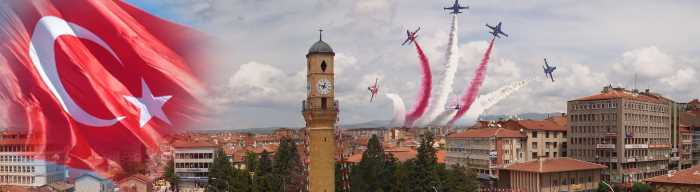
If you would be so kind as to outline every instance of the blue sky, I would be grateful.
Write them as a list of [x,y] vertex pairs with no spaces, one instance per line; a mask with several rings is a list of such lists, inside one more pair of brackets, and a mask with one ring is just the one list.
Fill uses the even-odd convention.
[[[213,74],[210,78],[215,93],[211,96],[217,103],[212,124],[203,127],[210,129],[230,129],[254,127],[287,126],[300,127],[304,125],[299,106],[305,95],[304,67],[306,50],[317,40],[317,28],[322,27],[326,30],[324,38],[336,52],[336,94],[341,103],[341,122],[345,124],[390,119],[392,115],[391,101],[382,95],[373,103],[368,103],[366,87],[376,76],[383,80],[381,93],[396,93],[404,99],[408,109],[413,105],[419,83],[419,67],[415,53],[411,48],[400,46],[407,28],[421,27],[419,39],[430,59],[434,77],[433,82],[438,82],[444,69],[446,46],[451,16],[441,9],[453,1],[395,0],[302,0],[286,1],[264,0],[189,0],[147,1],[129,0],[127,1],[154,14],[208,33],[214,42],[209,51]],[[694,1],[661,2],[657,1],[539,1],[531,0],[519,1],[498,0],[494,1],[463,1],[472,8],[459,16],[458,26],[460,62],[452,93],[454,98],[463,92],[486,46],[487,34],[484,24],[502,21],[504,29],[511,37],[497,40],[482,95],[515,81],[528,79],[530,84],[487,111],[486,114],[511,114],[531,112],[565,112],[567,100],[596,93],[608,84],[632,87],[635,73],[639,77],[638,87],[651,89],[675,100],[684,102],[700,96],[700,82],[697,78],[700,72],[700,32],[698,8],[700,2]],[[553,83],[545,81],[541,69],[543,56],[559,67],[555,75],[558,80]]]

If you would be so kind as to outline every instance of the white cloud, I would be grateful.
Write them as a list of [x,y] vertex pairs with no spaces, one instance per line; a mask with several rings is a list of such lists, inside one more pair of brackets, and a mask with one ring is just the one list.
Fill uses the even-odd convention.
[[628,73],[632,72],[637,73],[641,76],[654,78],[671,75],[675,67],[674,60],[668,54],[663,52],[658,48],[654,46],[636,49],[624,53],[622,63],[613,65],[614,70],[619,73]]
[[[305,98],[305,53],[318,37],[316,30],[321,26],[326,30],[323,39],[331,45],[336,52],[336,93],[343,105],[341,116],[345,124],[391,118],[391,102],[383,96],[369,104],[366,88],[376,77],[380,78],[380,93],[397,93],[411,106],[416,96],[421,73],[414,47],[400,46],[405,37],[405,30],[420,27],[419,39],[432,64],[433,82],[437,83],[444,68],[443,64],[451,16],[439,8],[449,3],[444,1],[366,0],[350,1],[326,0],[265,1],[261,0],[173,0],[146,3],[160,7],[159,11],[176,16],[175,20],[187,23],[213,36],[217,46],[210,57],[215,63],[211,77],[220,90],[227,90],[221,97],[226,104],[221,107],[232,108],[225,117],[240,117],[241,125],[257,127],[304,123],[298,112],[298,103]],[[566,1],[503,1],[463,1],[472,8],[459,16],[460,61],[453,92],[460,95],[468,83],[487,46],[488,35],[483,24],[503,21],[504,29],[511,36],[497,40],[482,93],[486,93],[515,80],[534,79],[529,85],[490,110],[489,114],[564,111],[568,100],[598,92],[604,86],[621,84],[631,87],[635,72],[639,75],[639,87],[646,86],[681,102],[700,95],[700,82],[696,77],[700,71],[700,49],[692,45],[700,44],[700,27],[693,22],[700,19],[695,8],[699,4],[693,1],[665,3],[626,1],[592,2]],[[543,57],[549,57],[557,67],[554,83],[544,78],[541,66]],[[270,113],[275,121],[250,115],[249,113]],[[681,25],[684,30],[668,30]]]

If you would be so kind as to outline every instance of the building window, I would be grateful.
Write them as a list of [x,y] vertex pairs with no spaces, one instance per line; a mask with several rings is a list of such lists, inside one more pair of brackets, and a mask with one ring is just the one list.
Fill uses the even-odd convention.
[[538,132],[534,131],[532,133],[532,138],[537,138],[537,133]]
[[322,72],[325,72],[327,67],[327,65],[325,61],[322,61],[321,65],[320,66],[322,70]]
[[533,148],[531,149],[536,149],[534,150],[538,149],[538,145],[537,142],[533,142],[531,147]]
[[545,138],[549,138],[550,136],[550,135],[549,131],[546,131],[545,134]]
[[537,158],[537,152],[532,152],[532,157],[533,159]]
[[545,157],[549,157],[549,152],[545,152]]

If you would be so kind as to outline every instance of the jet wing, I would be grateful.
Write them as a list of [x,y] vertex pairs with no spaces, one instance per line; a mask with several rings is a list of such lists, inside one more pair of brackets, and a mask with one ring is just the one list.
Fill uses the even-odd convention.
[[401,45],[403,46],[404,45],[410,41],[410,39],[406,39]]

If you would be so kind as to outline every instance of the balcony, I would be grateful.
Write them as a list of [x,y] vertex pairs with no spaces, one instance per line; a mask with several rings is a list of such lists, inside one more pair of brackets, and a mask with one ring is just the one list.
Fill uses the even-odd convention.
[[334,100],[332,105],[328,105],[324,106],[323,105],[319,106],[313,106],[305,100],[303,101],[302,102],[301,110],[302,112],[313,111],[332,111],[339,112],[339,102],[338,100]]

